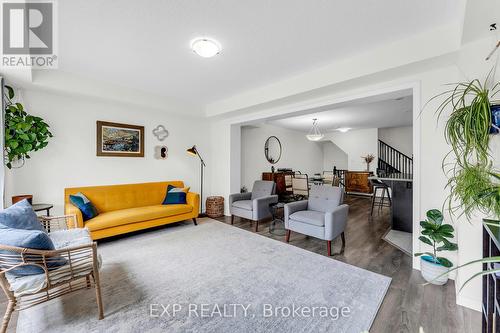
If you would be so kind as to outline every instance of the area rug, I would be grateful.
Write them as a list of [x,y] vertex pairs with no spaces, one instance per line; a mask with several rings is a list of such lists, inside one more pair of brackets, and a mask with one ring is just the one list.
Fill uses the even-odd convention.
[[104,259],[101,274],[105,319],[98,321],[94,289],[83,290],[21,312],[18,321],[17,332],[256,332],[360,332],[369,330],[390,284],[390,278],[362,269],[210,219],[202,219],[198,226],[184,223],[100,244],[98,249]]
[[393,246],[399,249],[407,255],[412,256],[412,235],[411,233],[390,229],[383,237],[384,240]]

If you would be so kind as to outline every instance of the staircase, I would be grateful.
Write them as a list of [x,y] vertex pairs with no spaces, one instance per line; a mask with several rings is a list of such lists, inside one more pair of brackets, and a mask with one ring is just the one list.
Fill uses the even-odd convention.
[[378,161],[377,174],[382,177],[391,175],[395,174],[399,174],[412,177],[411,176],[413,173],[413,158],[406,155],[401,152],[393,147],[382,141],[378,139]]

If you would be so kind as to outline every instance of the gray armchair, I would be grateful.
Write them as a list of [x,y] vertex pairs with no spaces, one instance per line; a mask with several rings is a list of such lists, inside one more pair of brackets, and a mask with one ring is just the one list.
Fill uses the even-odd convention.
[[258,225],[259,221],[272,216],[271,215],[269,204],[278,202],[278,196],[274,195],[275,189],[275,183],[271,181],[255,181],[253,187],[252,192],[231,194],[229,197],[229,202],[231,217],[231,224],[234,224],[234,216],[236,216],[251,220],[256,222],[255,227],[255,232],[258,232]]
[[286,241],[289,242],[291,231],[293,231],[320,239],[327,240],[328,256],[331,256],[331,241],[341,235],[342,240],[342,246],[341,253],[343,253],[345,246],[345,237],[344,232],[347,222],[349,205],[342,204],[344,193],[343,189],[338,187],[319,185],[313,185],[310,190],[309,199],[295,202],[289,203],[284,206],[284,213],[286,233]]

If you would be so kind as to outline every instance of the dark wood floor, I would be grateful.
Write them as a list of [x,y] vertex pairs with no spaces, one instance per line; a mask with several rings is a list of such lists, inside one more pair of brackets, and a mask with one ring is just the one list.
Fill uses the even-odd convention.
[[[418,332],[421,326],[424,333],[467,332],[481,332],[481,313],[456,305],[454,283],[450,280],[445,286],[423,285],[424,281],[419,271],[411,269],[412,261],[410,257],[381,239],[389,228],[389,208],[384,208],[380,213],[374,212],[373,219],[370,219],[370,198],[358,196],[347,196],[346,203],[350,205],[349,217],[346,233],[346,248],[343,255],[336,255],[331,258],[391,277],[392,283],[370,331],[383,333],[396,332]],[[327,255],[327,242],[295,233],[291,234],[290,244],[322,255]],[[284,236],[275,236],[269,233],[269,222],[259,224],[259,235],[275,239],[284,242]],[[253,231],[254,225],[250,221],[236,218],[233,225],[246,230]],[[338,239],[334,242],[332,252],[339,253],[342,242]],[[230,224],[230,217],[224,217],[217,220]]]
[[[350,206],[349,219],[346,231],[346,248],[344,254],[332,256],[332,260],[338,260],[375,272],[391,277],[392,281],[390,288],[378,313],[370,332],[392,333],[397,332],[418,332],[421,326],[424,333],[436,333],[481,332],[481,313],[457,306],[455,300],[455,287],[452,280],[442,287],[430,285],[424,287],[420,272],[411,269],[411,258],[381,239],[389,227],[389,219],[387,207],[379,214],[375,213],[371,221],[369,217],[370,200],[365,197],[347,196],[346,201]],[[327,251],[326,242],[292,232],[290,245],[299,247],[326,256]],[[259,224],[259,235],[275,239],[284,242],[284,236],[274,236],[269,233],[269,221]],[[253,226],[249,221],[235,218],[234,226],[253,232]],[[15,332],[17,317],[17,311],[15,311],[9,325],[9,332]],[[6,304],[4,295],[0,291],[0,314],[4,313]],[[341,243],[339,239],[334,242],[332,251],[336,253],[340,251]],[[223,217],[218,220],[230,224],[230,217]]]

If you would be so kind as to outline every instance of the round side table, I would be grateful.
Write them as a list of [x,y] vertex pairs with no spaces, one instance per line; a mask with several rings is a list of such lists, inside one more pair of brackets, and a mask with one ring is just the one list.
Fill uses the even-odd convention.
[[280,236],[284,236],[286,232],[285,226],[283,218],[284,210],[284,203],[272,203],[274,204],[270,204],[270,208],[273,220],[271,222],[269,228],[269,232],[274,235]]
[[33,204],[32,207],[35,212],[44,211],[46,211],[46,216],[50,216],[50,209],[54,208],[52,204]]

